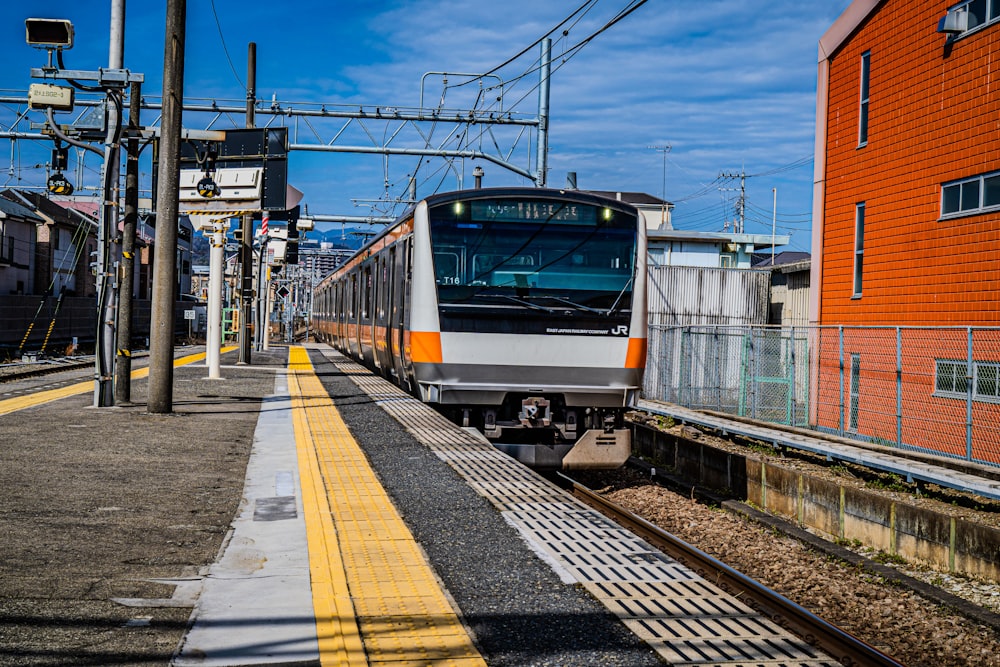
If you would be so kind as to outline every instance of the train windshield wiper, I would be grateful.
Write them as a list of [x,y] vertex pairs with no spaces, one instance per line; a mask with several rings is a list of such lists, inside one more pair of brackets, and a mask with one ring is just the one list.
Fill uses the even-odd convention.
[[623,297],[631,285],[634,278],[630,277],[621,290],[612,305],[605,314],[608,316],[615,315],[621,304]]
[[567,305],[576,309],[595,314],[605,314],[605,311],[589,307],[590,306],[583,305],[562,297],[554,296],[548,295],[550,296],[538,297],[539,298],[547,298],[560,303]]
[[558,312],[554,310],[537,304],[532,303],[528,300],[505,294],[481,294],[482,297],[497,298],[507,300],[532,309],[541,311],[552,314]]

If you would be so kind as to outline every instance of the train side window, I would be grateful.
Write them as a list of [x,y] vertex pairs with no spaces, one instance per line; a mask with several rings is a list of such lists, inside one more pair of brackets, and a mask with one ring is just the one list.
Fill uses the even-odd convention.
[[352,273],[350,280],[350,287],[348,296],[349,306],[349,315],[352,320],[355,318],[355,296],[357,293],[357,275]]
[[362,320],[368,320],[371,310],[371,300],[373,284],[372,283],[372,276],[371,265],[364,268],[364,281],[362,299],[363,297]]

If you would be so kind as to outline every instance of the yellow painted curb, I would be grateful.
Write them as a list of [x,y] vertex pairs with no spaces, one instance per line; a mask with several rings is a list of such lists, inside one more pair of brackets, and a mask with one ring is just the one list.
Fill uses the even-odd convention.
[[[8,414],[13,412],[43,404],[60,399],[94,390],[94,380],[89,380],[64,387],[30,394],[10,399],[0,400],[0,415]],[[205,353],[199,353],[175,359],[174,363],[175,367],[187,365],[205,359]],[[148,367],[135,370],[130,375],[134,379],[147,377],[149,373]],[[237,349],[234,345],[221,349],[222,353]]]
[[291,347],[289,353],[289,382],[301,476],[321,665],[377,665],[381,667],[486,667],[420,548],[388,496],[316,374],[304,347]]

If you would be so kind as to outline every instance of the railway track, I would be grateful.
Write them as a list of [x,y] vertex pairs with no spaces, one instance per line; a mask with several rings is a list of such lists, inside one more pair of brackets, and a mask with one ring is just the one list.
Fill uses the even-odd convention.
[[0,366],[0,383],[17,381],[25,379],[57,373],[62,371],[83,369],[94,366],[94,362],[92,357],[82,359],[55,363],[12,364]]
[[749,577],[596,493],[585,486],[561,474],[557,474],[559,483],[581,501],[638,535],[676,560],[768,617],[777,624],[833,657],[841,664],[862,667],[902,667],[902,664],[852,635],[829,623],[804,608]]

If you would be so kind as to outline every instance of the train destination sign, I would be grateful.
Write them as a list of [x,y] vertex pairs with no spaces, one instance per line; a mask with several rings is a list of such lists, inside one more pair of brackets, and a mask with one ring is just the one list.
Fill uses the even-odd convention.
[[470,203],[472,220],[514,222],[530,221],[549,222],[592,223],[596,220],[596,213],[593,207],[579,204],[540,200],[475,200]]

